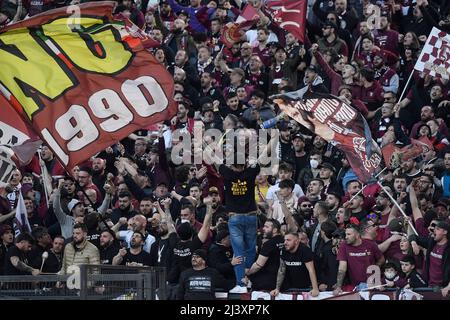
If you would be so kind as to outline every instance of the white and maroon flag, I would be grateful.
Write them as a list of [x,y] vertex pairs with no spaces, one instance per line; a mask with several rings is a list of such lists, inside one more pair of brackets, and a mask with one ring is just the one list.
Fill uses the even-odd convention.
[[307,0],[271,0],[266,3],[266,7],[274,22],[278,24],[280,28],[282,28],[293,34],[300,42],[304,43],[306,23]]
[[449,34],[434,27],[429,35],[415,66],[414,69],[419,71],[428,73],[432,76],[443,77],[441,78],[450,79],[450,36]]

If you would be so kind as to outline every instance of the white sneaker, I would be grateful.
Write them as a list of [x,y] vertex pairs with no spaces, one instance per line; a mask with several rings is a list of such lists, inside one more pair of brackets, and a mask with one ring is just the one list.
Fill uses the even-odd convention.
[[247,287],[236,285],[234,288],[229,291],[229,293],[234,294],[238,294],[247,293],[248,291],[247,292]]
[[248,280],[247,287],[246,285],[247,289],[251,289],[252,285],[252,284],[250,280]]

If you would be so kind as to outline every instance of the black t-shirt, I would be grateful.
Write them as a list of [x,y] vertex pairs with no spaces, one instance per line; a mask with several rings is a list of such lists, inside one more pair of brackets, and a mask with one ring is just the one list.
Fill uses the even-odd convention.
[[241,172],[237,172],[222,164],[219,168],[219,172],[224,179],[224,190],[226,207],[229,212],[246,213],[257,210],[254,191],[255,189],[255,179],[261,170],[258,164],[253,167],[247,167]]
[[136,255],[135,255],[130,252],[130,249],[127,249],[127,252],[122,261],[121,264],[127,266],[134,262],[135,263],[140,266],[150,266],[151,264],[150,254],[143,250],[142,249],[140,253]]
[[203,244],[200,240],[196,234],[190,241],[182,241],[177,238],[178,241],[174,247],[173,252],[172,261],[170,270],[168,274],[168,283],[178,283],[180,274],[184,271],[192,267],[191,260],[191,256],[194,251],[201,248]]
[[252,281],[252,290],[271,290],[275,289],[276,285],[276,281],[280,260],[280,253],[284,246],[284,238],[280,235],[276,235],[264,243],[262,246],[259,254],[265,257],[268,257],[268,259],[264,266],[256,273],[250,276],[250,280]]
[[311,282],[308,271],[306,267],[305,263],[313,261],[313,254],[310,248],[304,245],[305,244],[300,244],[297,250],[293,254],[285,250],[282,251],[281,258],[285,262],[286,266],[286,271],[285,276],[281,290],[296,289],[302,289],[311,287]]
[[301,157],[296,157],[294,151],[295,168],[294,181],[297,181],[300,171],[304,168],[309,164],[309,157],[307,153],[305,153],[305,155]]
[[175,231],[169,235],[169,237],[165,239],[158,239],[153,243],[151,248],[150,253],[152,257],[152,266],[164,267],[169,268],[171,264],[174,249],[178,242],[178,236]]
[[215,291],[217,287],[229,289],[228,286],[224,278],[216,269],[207,267],[207,268],[200,270],[189,269],[182,272],[180,276],[180,284],[177,297],[178,300],[215,300]]
[[99,248],[100,256],[100,263],[103,264],[112,265],[113,258],[117,255],[120,249],[120,245],[118,241],[114,240],[112,244],[105,248],[101,247]]
[[32,273],[28,272],[22,271],[13,266],[11,262],[11,257],[12,257],[16,256],[20,258],[18,259],[27,265],[30,265],[26,253],[23,252],[16,247],[18,246],[12,246],[8,251],[6,254],[4,272],[5,275],[29,275]]

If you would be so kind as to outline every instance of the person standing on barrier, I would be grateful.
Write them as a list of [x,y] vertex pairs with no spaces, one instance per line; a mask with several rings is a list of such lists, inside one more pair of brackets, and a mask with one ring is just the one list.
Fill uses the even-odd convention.
[[78,223],[73,226],[73,241],[67,244],[64,251],[64,255],[61,269],[59,274],[66,274],[69,266],[85,264],[98,265],[100,264],[100,256],[98,248],[87,240],[87,228],[85,224]]
[[313,259],[313,254],[310,248],[300,242],[298,233],[287,233],[284,238],[284,249],[282,250],[276,283],[276,288],[269,293],[275,297],[282,291],[293,290],[300,290],[312,287],[310,294],[314,297],[319,296],[319,289]]
[[8,251],[6,257],[4,275],[29,275],[31,274],[35,276],[40,274],[39,268],[38,270],[30,266],[28,259],[28,253],[31,249],[33,241],[33,239],[31,235],[27,233],[22,233],[17,236],[15,246],[11,247]]
[[224,191],[226,207],[229,212],[229,225],[230,237],[234,255],[243,257],[242,263],[235,265],[234,269],[236,277],[236,286],[229,293],[247,293],[247,288],[242,280],[245,275],[245,269],[249,269],[255,260],[256,252],[257,207],[255,200],[255,180],[260,171],[259,165],[249,166],[238,164],[227,166],[223,164],[219,166],[219,171],[224,180]]
[[263,228],[264,234],[263,236],[266,241],[262,244],[258,257],[251,267],[246,273],[246,277],[250,279],[252,283],[252,290],[264,291],[273,290],[276,284],[277,274],[279,266],[280,256],[281,251],[284,246],[284,239],[281,233],[281,225],[276,219],[269,219],[265,221]]

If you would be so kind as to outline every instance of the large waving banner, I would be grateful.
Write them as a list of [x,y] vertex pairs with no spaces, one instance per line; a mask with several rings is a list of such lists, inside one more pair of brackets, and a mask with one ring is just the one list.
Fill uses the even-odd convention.
[[49,11],[3,29],[0,33],[0,91],[19,113],[30,121],[34,129],[50,147],[65,166],[69,168],[83,161],[138,129],[169,118],[176,113],[176,107],[172,99],[173,91],[173,80],[171,76],[144,47],[140,38],[133,35],[123,23],[112,19],[112,12],[115,2],[96,2],[79,5],[79,17],[72,17],[73,10],[62,8]]
[[335,97],[330,95],[320,98],[308,99],[304,100],[296,97],[295,92],[278,95],[282,98],[273,99],[285,113],[317,135],[334,145],[345,154],[348,161],[355,173],[362,182],[366,183],[370,181],[378,170],[381,162],[381,152],[378,146],[371,136],[370,131],[366,122],[362,115],[355,108]]

